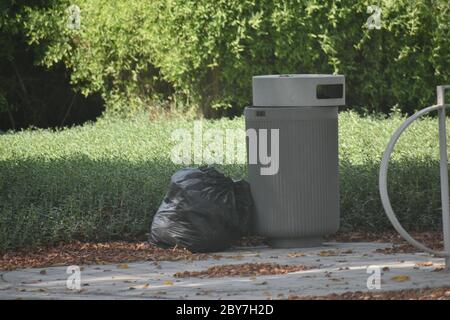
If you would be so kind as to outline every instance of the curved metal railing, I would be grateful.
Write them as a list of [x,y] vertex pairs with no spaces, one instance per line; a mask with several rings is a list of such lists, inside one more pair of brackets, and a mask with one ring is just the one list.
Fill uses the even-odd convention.
[[[445,90],[450,89],[450,86],[438,86],[437,91],[438,99],[437,104],[426,108],[419,111],[407,119],[396,131],[391,138],[385,151],[381,162],[379,176],[379,187],[382,204],[390,221],[396,230],[404,239],[417,248],[426,252],[439,256],[445,257],[446,269],[450,268],[450,220],[449,197],[448,166],[446,128],[446,108],[450,107],[450,104],[445,104]],[[444,247],[444,251],[436,251],[424,245],[413,238],[402,226],[398,220],[392,208],[387,189],[387,176],[389,160],[396,144],[402,133],[417,119],[426,114],[436,110],[438,111],[439,127],[440,170],[441,196],[443,223]]]

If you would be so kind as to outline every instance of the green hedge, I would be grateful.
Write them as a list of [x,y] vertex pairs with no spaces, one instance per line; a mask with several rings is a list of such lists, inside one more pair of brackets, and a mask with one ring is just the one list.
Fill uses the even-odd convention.
[[43,8],[24,8],[24,26],[30,42],[40,54],[39,62],[49,68],[62,61],[71,72],[71,80],[73,85],[85,95],[100,93],[106,102],[108,109],[111,113],[131,114],[141,107],[159,98],[162,92],[166,95],[172,91],[171,87],[163,81],[158,70],[152,63],[153,42],[155,35],[152,24],[154,14],[153,1],[134,1],[83,0],[77,1],[76,5],[81,7],[80,22],[81,28],[68,28],[69,17],[73,14],[67,9],[75,2],[67,0],[54,0],[55,5]]
[[[170,152],[175,143],[171,138],[172,131],[180,127],[192,130],[193,120],[182,118],[166,119],[150,122],[146,115],[133,120],[102,120],[96,123],[59,131],[43,130],[30,130],[0,135],[0,251],[73,240],[145,239],[151,220],[163,197],[171,175],[181,166],[170,162]],[[387,119],[359,116],[353,112],[342,112],[340,116],[340,165],[341,225],[344,230],[365,230],[378,231],[390,228],[390,224],[383,212],[378,194],[378,172],[381,155],[394,129],[405,119],[396,113]],[[426,118],[415,123],[400,141],[392,160],[389,175],[390,194],[393,206],[404,226],[409,229],[422,230],[439,229],[441,224],[437,130],[437,119]],[[231,120],[202,121],[204,128],[224,129],[229,128],[244,128],[243,118]],[[244,164],[218,166],[227,174],[236,178],[245,177],[246,169]]]
[[24,26],[30,42],[42,53],[40,61],[49,67],[60,60],[70,69],[73,84],[85,93],[100,92],[106,100],[109,109],[114,111],[131,111],[157,97],[165,98],[175,90],[177,101],[199,104],[206,116],[215,115],[214,108],[231,108],[237,112],[250,102],[252,75],[274,73],[339,73],[347,75],[347,94],[349,105],[366,107],[370,110],[389,112],[391,106],[398,104],[405,111],[410,111],[435,102],[435,85],[450,82],[450,33],[449,29],[450,11],[447,0],[381,0],[376,2],[382,10],[380,30],[369,30],[365,24],[368,18],[367,7],[374,1],[362,0],[284,0],[280,1],[260,0],[129,0],[125,1],[89,0],[76,1],[81,9],[81,29],[73,30],[67,28],[67,12],[68,0],[57,0],[55,5],[45,8],[24,10]]

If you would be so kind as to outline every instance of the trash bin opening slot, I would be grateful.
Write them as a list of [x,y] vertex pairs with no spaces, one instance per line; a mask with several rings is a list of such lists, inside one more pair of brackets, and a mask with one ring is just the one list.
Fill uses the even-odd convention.
[[320,84],[322,85],[317,85],[316,90],[316,95],[317,99],[338,99],[343,98],[343,84]]

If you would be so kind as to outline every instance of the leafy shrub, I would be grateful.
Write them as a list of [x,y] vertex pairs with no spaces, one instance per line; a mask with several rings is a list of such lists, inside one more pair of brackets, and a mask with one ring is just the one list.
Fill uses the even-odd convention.
[[[192,129],[192,119],[181,118],[163,119],[150,122],[144,115],[132,120],[101,120],[97,123],[58,131],[44,130],[28,130],[13,134],[9,133],[0,136],[0,250],[4,250],[74,240],[144,239],[153,215],[156,211],[164,195],[171,175],[182,166],[173,164],[170,160],[170,151],[176,142],[171,140],[171,133],[178,128]],[[383,211],[378,192],[378,172],[381,155],[391,135],[404,119],[397,113],[386,119],[379,117],[361,117],[353,112],[342,112],[340,116],[340,184],[342,227],[346,230],[385,230],[391,226]],[[412,125],[400,140],[392,159],[389,174],[390,197],[395,211],[406,228],[422,230],[439,229],[441,224],[437,130],[437,119],[425,118]],[[204,128],[226,129],[244,128],[243,118],[202,121]],[[218,166],[224,173],[235,178],[246,177],[246,167],[243,163]]]
[[310,0],[257,1],[251,0],[155,0],[137,1],[78,0],[81,11],[81,29],[73,30],[67,28],[67,11],[68,1],[60,0],[58,5],[42,10],[29,10],[25,26],[31,42],[43,48],[41,61],[48,66],[62,60],[72,73],[72,82],[86,94],[101,92],[111,110],[133,110],[150,101],[155,95],[166,97],[175,91],[177,96],[199,105],[206,116],[215,116],[214,109],[234,109],[234,114],[250,103],[251,75],[275,73],[339,73],[347,75],[347,94],[349,106],[366,106],[371,110],[388,112],[391,106],[398,104],[407,112],[435,102],[435,85],[449,82],[450,52],[450,39],[449,28],[450,10],[447,0],[382,0],[376,2],[382,10],[380,30],[369,30],[366,25],[369,15],[366,11],[370,2],[366,0],[338,0],[332,1]]
[[161,17],[157,25],[159,29],[155,53],[155,64],[160,67],[163,74],[170,81],[189,91],[199,95],[207,105],[218,106],[236,105],[241,107],[250,102],[251,75],[281,73],[339,73],[347,75],[348,101],[351,106],[367,106],[372,110],[388,111],[395,104],[401,105],[408,111],[435,102],[435,85],[449,81],[450,45],[448,22],[450,15],[449,1],[405,0],[398,1],[386,0],[377,2],[382,10],[382,30],[369,30],[366,26],[368,1],[343,0],[331,1],[310,0],[262,1],[209,1],[161,0],[160,7]]
[[170,86],[162,81],[158,70],[152,63],[152,55],[154,34],[151,32],[154,13],[152,1],[113,1],[101,0],[97,1],[81,0],[76,3],[81,9],[79,16],[80,22],[79,28],[69,26],[72,14],[68,9],[71,1],[60,0],[58,5],[40,10],[32,9],[27,10],[27,19],[25,25],[31,44],[38,45],[42,48],[40,63],[50,67],[61,60],[71,71],[71,80],[74,86],[86,95],[97,92],[101,94],[105,101],[108,109],[112,114],[133,114],[144,105],[158,98],[158,94],[166,94],[172,90]]
[[11,129],[15,130],[30,126],[45,127],[62,126],[83,122],[87,119],[95,119],[103,110],[103,103],[97,93],[87,99],[78,93],[73,91],[69,82],[69,75],[64,65],[60,61],[50,70],[42,66],[36,65],[35,60],[42,60],[42,51],[47,45],[29,47],[25,28],[28,24],[28,12],[38,10],[49,10],[57,4],[59,0],[1,0],[0,5],[0,41],[2,45],[0,49],[0,130],[6,130]]

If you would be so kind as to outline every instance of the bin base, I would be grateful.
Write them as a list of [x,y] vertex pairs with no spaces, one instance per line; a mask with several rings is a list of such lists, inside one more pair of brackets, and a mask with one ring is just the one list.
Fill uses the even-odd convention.
[[276,238],[268,239],[268,242],[271,247],[278,248],[296,248],[315,247],[323,246],[322,245],[325,240],[321,237],[312,237],[308,238]]

